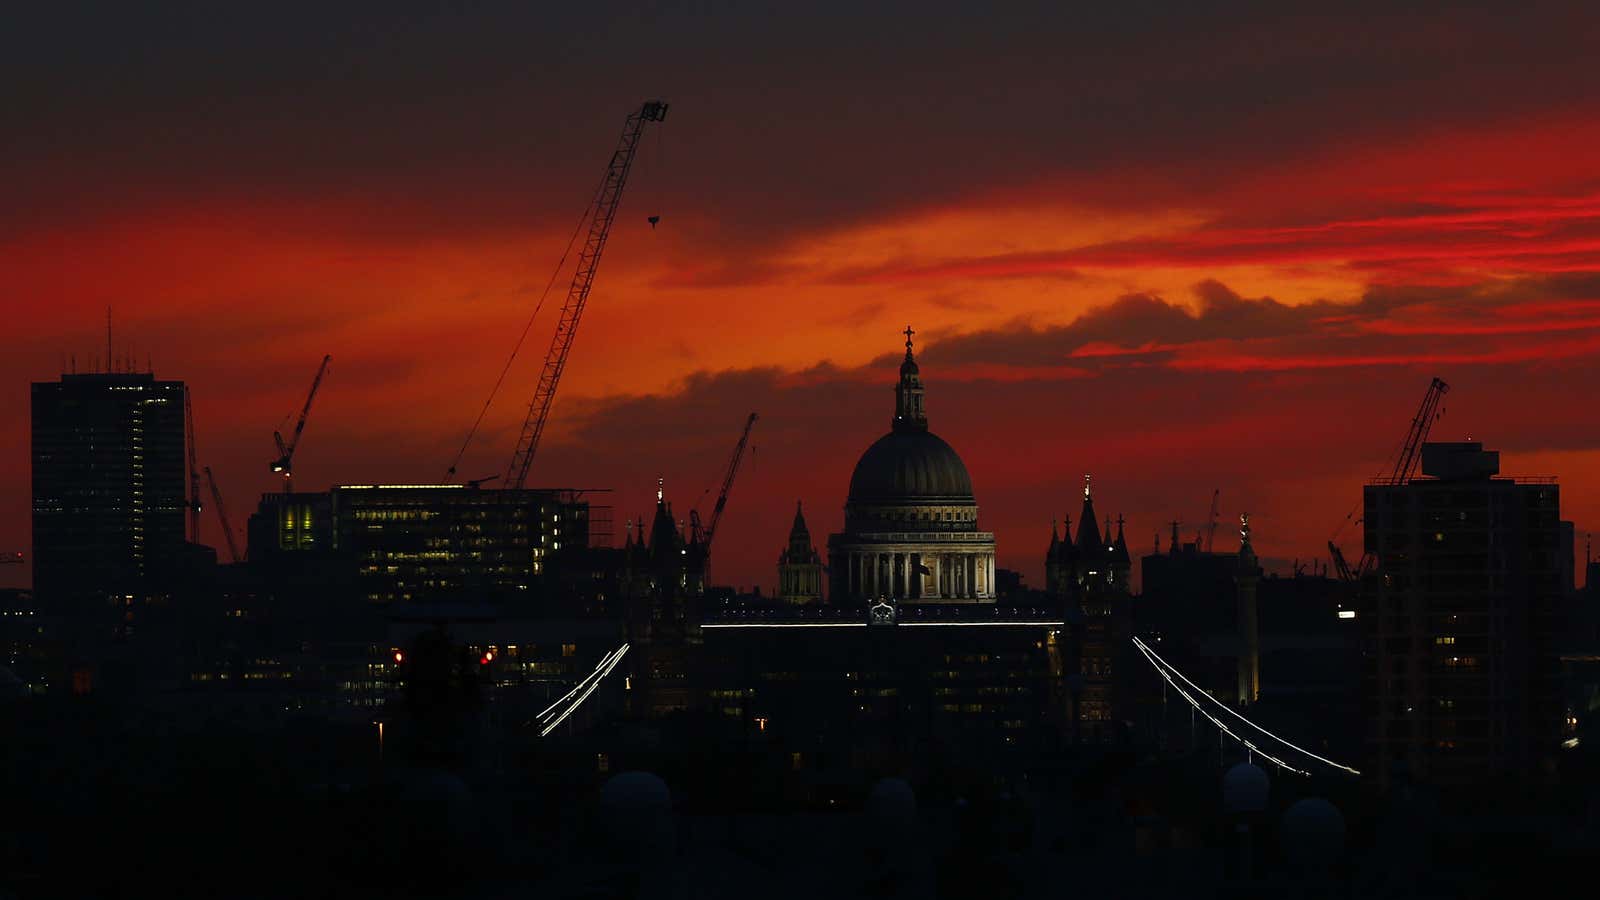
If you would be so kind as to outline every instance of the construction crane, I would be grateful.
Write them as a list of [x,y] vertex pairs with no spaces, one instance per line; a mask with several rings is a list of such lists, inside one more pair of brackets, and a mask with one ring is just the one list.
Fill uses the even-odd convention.
[[730,491],[739,468],[753,427],[758,419],[757,413],[752,412],[748,417],[725,474],[718,497],[713,508],[709,524],[703,527],[697,510],[691,510],[690,516],[691,536],[709,556],[710,546],[725,508]]
[[1219,511],[1218,507],[1220,488],[1214,490],[1208,520],[1208,528],[1205,543],[1205,553],[1213,553],[1215,535],[1218,524]]
[[608,164],[603,180],[587,215],[588,231],[528,412],[503,483],[513,489],[523,489],[534,458],[589,295],[593,285],[614,218],[646,123],[663,122],[669,105],[660,101],[648,101],[626,118],[621,137]]
[[231,527],[222,496],[209,466],[205,466],[203,470],[217,513],[220,524],[229,550],[232,562],[239,563],[243,561],[243,556],[240,551],[233,531]]
[[189,540],[193,543],[199,543],[200,513],[202,509],[200,493],[199,472],[196,465],[196,448],[192,406],[189,390],[185,388],[185,422],[189,484]]
[[1444,396],[1449,390],[1449,385],[1441,379],[1434,377],[1408,433],[1406,441],[1392,471],[1384,483],[1391,485],[1407,484],[1420,466],[1422,445],[1426,442],[1432,423],[1442,415],[1440,407]]
[[[1439,377],[1434,377],[1410,426],[1406,439],[1389,472],[1377,480],[1378,485],[1403,485],[1410,482],[1420,465],[1422,447],[1426,442],[1434,422],[1442,416],[1442,401],[1450,386]],[[1333,565],[1340,579],[1350,583],[1358,583],[1376,565],[1376,559],[1366,551],[1354,567],[1350,566],[1336,542],[1330,538],[1328,547]]]
[[325,355],[316,374],[289,441],[285,442],[281,433],[275,430],[274,437],[279,457],[270,464],[271,471],[282,474],[284,478],[287,492],[293,493],[292,459],[304,429],[309,412],[331,359],[331,355]]

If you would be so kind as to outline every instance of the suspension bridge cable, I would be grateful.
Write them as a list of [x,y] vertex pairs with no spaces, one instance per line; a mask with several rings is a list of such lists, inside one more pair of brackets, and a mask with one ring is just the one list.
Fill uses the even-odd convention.
[[1321,756],[1295,744],[1269,731],[1238,713],[1204,691],[1187,678],[1183,673],[1164,660],[1140,638],[1134,637],[1134,643],[1165,675],[1165,670],[1169,669],[1197,692],[1203,694],[1219,707],[1255,730],[1306,756],[1333,767],[1357,775],[1362,774],[1357,770]]
[[[1232,738],[1253,753],[1258,753],[1281,768],[1308,777],[1311,773],[1294,767],[1285,761],[1273,756],[1235,732],[1205,709],[1200,708],[1198,702],[1181,686],[1172,680],[1166,669],[1151,660],[1156,669],[1171,686],[1191,704],[1192,709],[1207,717],[1218,729],[1220,742],[1223,733]],[[1151,659],[1150,652],[1141,642],[1135,639],[1136,646]]]

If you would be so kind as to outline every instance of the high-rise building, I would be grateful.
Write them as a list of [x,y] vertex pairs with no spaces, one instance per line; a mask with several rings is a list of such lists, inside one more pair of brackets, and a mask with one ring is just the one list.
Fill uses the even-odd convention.
[[1359,613],[1367,643],[1365,682],[1374,772],[1386,784],[1402,768],[1411,778],[1438,783],[1471,783],[1487,777],[1537,777],[1558,747],[1562,700],[1557,649],[1563,583],[1559,491],[1553,480],[1499,477],[1499,454],[1477,442],[1424,444],[1421,477],[1404,484],[1369,484],[1364,491],[1365,550],[1378,560],[1376,572],[1365,584]]
[[64,374],[59,381],[32,384],[32,442],[33,550],[35,591],[42,604],[87,604],[92,607],[160,591],[184,559],[186,498],[185,423],[186,386],[180,381],[159,381],[150,373]]

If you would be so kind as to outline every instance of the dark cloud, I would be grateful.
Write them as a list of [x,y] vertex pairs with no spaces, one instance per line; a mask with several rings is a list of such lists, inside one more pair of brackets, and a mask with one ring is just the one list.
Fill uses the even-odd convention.
[[[1513,280],[1455,287],[1405,286],[1371,288],[1354,304],[1323,300],[1290,306],[1269,297],[1248,299],[1215,280],[1202,281],[1194,289],[1194,308],[1148,294],[1130,294],[1088,312],[1064,326],[1035,327],[1021,321],[1002,328],[941,337],[921,353],[928,362],[953,366],[980,364],[1031,367],[1066,364],[1075,354],[1100,344],[1133,352],[1207,342],[1306,337],[1318,339],[1353,336],[1363,323],[1377,323],[1407,308],[1428,307],[1429,315],[1418,327],[1455,328],[1468,321],[1488,321],[1512,329],[1517,322],[1484,317],[1513,304],[1578,297],[1600,299],[1600,274],[1579,273],[1574,275]],[[1396,339],[1383,350],[1403,349],[1403,341]],[[1362,335],[1369,350],[1381,339]]]
[[1040,5],[999,11],[938,4],[873,7],[823,3],[790,10],[606,5],[290,5],[172,4],[157,12],[114,4],[35,4],[11,17],[0,39],[0,76],[10,87],[3,165],[12,173],[0,197],[32,219],[128,214],[167,203],[235,204],[287,197],[373,209],[344,226],[369,229],[522,227],[552,210],[579,209],[624,112],[649,93],[673,99],[673,114],[641,158],[640,179],[653,179],[666,209],[717,223],[722,241],[743,246],[897,209],[943,204],[976,193],[1035,189],[1042,179],[1069,172],[1072,199],[1087,204],[1149,203],[1151,192],[1215,198],[1263,167],[1345,146],[1592,103],[1589,63],[1598,25],[1586,4],[1519,4],[1514,11],[1348,4],[1326,12],[1268,4],[1206,10],[1179,4]]
[[[1198,313],[1146,296],[1124,297],[1062,329],[1033,330],[1021,325],[931,345],[921,357],[933,428],[961,452],[973,474],[986,527],[998,532],[1002,562],[1037,580],[1050,519],[1075,513],[1082,472],[1095,472],[1104,512],[1128,515],[1130,542],[1139,549],[1171,518],[1201,522],[1213,487],[1222,489],[1225,515],[1252,511],[1267,551],[1284,558],[1316,556],[1359,493],[1361,482],[1384,469],[1432,375],[1454,384],[1434,436],[1451,439],[1475,436],[1505,450],[1507,471],[1526,472],[1535,453],[1600,453],[1600,425],[1573,407],[1570,415],[1552,413],[1577,385],[1600,381],[1600,353],[1539,358],[1540,335],[1517,345],[1494,333],[1464,334],[1418,347],[1414,338],[1351,331],[1332,347],[1317,330],[1322,315],[1373,322],[1420,312],[1491,317],[1596,288],[1586,278],[1484,284],[1473,288],[1374,291],[1356,305],[1327,304],[1303,313],[1269,300],[1244,299],[1216,281],[1198,286]],[[669,393],[574,401],[564,408],[565,429],[541,451],[547,478],[617,485],[618,518],[647,511],[657,477],[665,477],[680,516],[716,484],[747,411],[759,411],[754,465],[742,471],[728,517],[740,524],[719,539],[719,572],[737,584],[766,583],[796,498],[804,501],[814,536],[838,529],[851,468],[860,452],[888,427],[897,354],[854,369],[823,366],[797,373],[760,369],[695,374]],[[1048,361],[1092,341],[1126,340],[1128,327],[1161,329],[1164,341],[1201,342],[1247,334],[1257,353],[1284,358],[1284,369],[1194,371],[1161,364],[1099,366],[1074,381],[1000,380],[971,373],[970,363],[1028,355]],[[1412,354],[1383,364],[1325,368],[1317,354],[1390,353],[1410,341]],[[1592,516],[1594,505],[1576,494],[1568,499],[1568,515]],[[1429,361],[1447,353],[1478,354],[1471,365]],[[1520,355],[1496,360],[1509,347]]]

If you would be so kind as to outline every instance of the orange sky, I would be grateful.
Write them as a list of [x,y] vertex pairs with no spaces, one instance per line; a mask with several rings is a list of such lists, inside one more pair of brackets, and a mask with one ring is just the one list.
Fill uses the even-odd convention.
[[[157,34],[157,23],[80,22],[38,14],[0,72],[29,85],[5,159],[0,276],[12,329],[1,368],[0,548],[28,548],[27,381],[53,378],[69,353],[86,369],[100,348],[105,307],[115,307],[119,345],[194,388],[200,460],[214,467],[241,525],[252,495],[270,488],[271,431],[298,406],[321,353],[335,358],[296,461],[299,485],[440,478],[540,293],[628,110],[657,92],[674,103],[667,122],[645,140],[533,476],[538,483],[614,487],[617,519],[644,513],[661,476],[681,515],[718,479],[747,412],[762,414],[716,550],[717,580],[770,588],[796,498],[819,538],[837,527],[853,460],[888,424],[901,328],[916,327],[932,426],[964,455],[1003,564],[1038,582],[1051,520],[1075,512],[1083,472],[1095,472],[1100,510],[1125,516],[1136,553],[1174,517],[1192,535],[1217,487],[1226,520],[1250,510],[1258,549],[1273,564],[1324,554],[1324,543],[1399,442],[1431,375],[1453,383],[1437,437],[1477,437],[1502,450],[1505,470],[1561,476],[1564,518],[1593,527],[1600,430],[1583,400],[1600,371],[1600,102],[1588,73],[1597,22],[1581,7],[1550,5],[1507,16],[1375,14],[1362,23],[1284,10],[1234,21],[1097,12],[1086,20],[868,16],[843,33],[825,11],[800,19],[650,13],[571,21],[518,45],[516,10],[420,14],[381,28],[358,16],[296,29],[297,13],[240,24],[213,10]],[[551,301],[461,470],[468,478],[503,471],[555,319]],[[605,48],[617,64],[587,79],[583,47]],[[149,42],[115,40],[121,26],[150,30]]]

